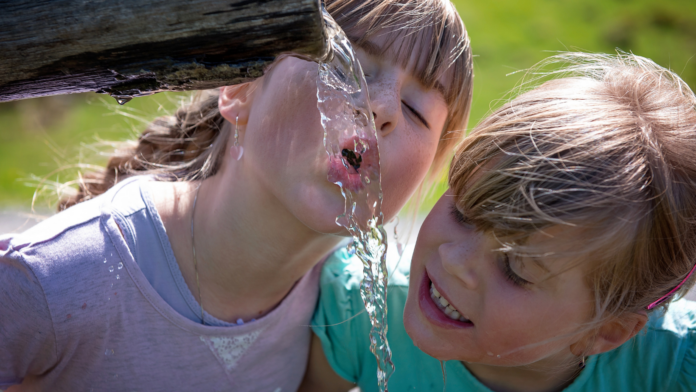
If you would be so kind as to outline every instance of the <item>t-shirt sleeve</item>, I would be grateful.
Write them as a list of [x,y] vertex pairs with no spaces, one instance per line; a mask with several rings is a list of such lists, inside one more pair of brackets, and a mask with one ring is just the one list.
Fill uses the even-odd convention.
[[687,347],[682,364],[682,367],[677,376],[677,387],[679,392],[696,392],[696,303],[689,301],[681,300],[681,305],[689,310],[682,312],[682,322],[685,326],[683,331],[684,337],[684,343]]
[[696,392],[696,340],[692,336],[691,342],[691,346],[688,350],[685,356],[682,369],[679,375],[678,382],[679,391],[687,392]]
[[350,382],[357,383],[366,361],[370,359],[369,342],[370,323],[361,298],[359,289],[362,278],[362,266],[357,258],[351,256],[343,249],[336,252],[328,258],[324,265],[320,280],[320,296],[312,324],[313,331],[321,341],[327,360],[337,374]]
[[28,376],[43,374],[55,365],[57,356],[56,352],[55,337],[52,320],[42,287],[30,267],[25,263],[21,253],[12,249],[9,238],[0,238],[0,391],[12,385],[19,384]]

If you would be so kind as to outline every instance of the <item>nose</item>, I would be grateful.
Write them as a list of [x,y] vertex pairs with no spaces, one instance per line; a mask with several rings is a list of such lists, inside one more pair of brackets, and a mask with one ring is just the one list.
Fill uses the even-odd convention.
[[369,86],[371,101],[370,103],[373,111],[373,115],[377,132],[383,137],[394,131],[398,122],[398,116],[400,112],[401,101],[400,94],[400,82],[396,79],[387,81],[381,80]]
[[477,288],[480,282],[480,274],[481,270],[480,265],[485,258],[481,251],[481,247],[479,243],[480,239],[474,239],[465,243],[447,243],[440,245],[438,250],[444,270],[462,282],[466,288],[473,290]]

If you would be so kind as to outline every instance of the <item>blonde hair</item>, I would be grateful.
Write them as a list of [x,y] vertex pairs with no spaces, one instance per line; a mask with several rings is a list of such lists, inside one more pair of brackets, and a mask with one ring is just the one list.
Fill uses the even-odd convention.
[[[467,32],[453,5],[447,0],[325,0],[326,8],[348,35],[359,34],[358,45],[382,29],[387,32],[392,44],[398,37],[403,38],[403,45],[398,50],[398,62],[404,64],[415,47],[425,48],[422,56],[413,74],[427,87],[433,87],[444,74],[452,83],[447,83],[443,92],[449,110],[430,176],[435,177],[452,148],[463,137],[470,110],[473,85],[472,57]],[[174,115],[159,118],[149,125],[136,142],[126,142],[112,155],[105,169],[79,175],[77,193],[62,198],[58,207],[59,211],[103,193],[122,179],[137,174],[155,174],[162,180],[185,181],[203,179],[214,175],[221,164],[231,127],[220,114],[217,107],[219,92],[216,88],[198,93],[189,104],[180,108]]]
[[[530,73],[536,79],[541,68],[563,64],[562,69],[550,73],[565,77],[546,82],[508,102],[480,123],[457,150],[450,171],[449,180],[458,206],[479,230],[493,234],[506,250],[526,255],[545,251],[531,248],[529,238],[553,226],[570,227],[578,230],[580,237],[569,240],[576,260],[592,260],[586,280],[595,297],[595,321],[599,322],[626,312],[640,312],[672,290],[686,278],[696,260],[696,99],[692,91],[677,75],[647,59],[630,54],[606,55],[578,53],[564,53],[550,58]],[[684,295],[695,282],[692,276],[677,292]],[[475,181],[468,183],[481,166],[487,167]]]

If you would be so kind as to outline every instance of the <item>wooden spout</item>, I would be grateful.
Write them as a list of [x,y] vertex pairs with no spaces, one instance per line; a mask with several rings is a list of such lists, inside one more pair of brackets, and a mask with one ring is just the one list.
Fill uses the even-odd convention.
[[4,3],[0,18],[0,102],[50,95],[87,92],[91,91],[125,97],[147,95],[160,91],[175,91],[205,89],[244,82],[262,75],[265,68],[278,54],[292,52],[315,58],[321,57],[327,50],[320,0],[117,0],[75,0],[10,0]]

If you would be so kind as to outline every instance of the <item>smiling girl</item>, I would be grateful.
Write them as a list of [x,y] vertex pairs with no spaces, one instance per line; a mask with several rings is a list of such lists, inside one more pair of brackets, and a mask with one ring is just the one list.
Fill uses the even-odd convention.
[[[407,277],[402,269],[393,274],[389,291],[389,339],[396,368],[389,386],[394,391],[443,391],[460,391],[696,391],[696,304],[685,300],[669,303],[693,286],[696,263],[696,97],[677,75],[646,59],[631,55],[563,54],[546,61],[572,64],[558,73],[570,76],[548,82],[510,101],[482,122],[457,150],[450,172],[450,186],[422,225]],[[345,391],[357,382],[364,392],[375,390],[375,365],[366,346],[369,334],[357,287],[361,269],[345,252],[329,259],[323,268],[320,304],[314,317],[315,338],[304,390]]]
[[[23,234],[0,237],[0,389],[67,391],[189,390],[293,392],[303,379],[311,334],[309,323],[317,300],[320,265],[348,234],[334,222],[345,204],[339,188],[326,179],[332,167],[323,145],[323,132],[317,107],[317,64],[284,55],[258,81],[205,92],[174,115],[155,120],[137,140],[116,153],[103,171],[82,176],[78,194],[61,201],[63,211]],[[445,0],[326,0],[327,9],[354,42],[368,83],[381,157],[384,218],[392,219],[431,171],[435,173],[465,127],[471,99],[472,83],[471,53],[466,31],[452,4]],[[355,150],[344,154],[356,171],[361,169]]]

